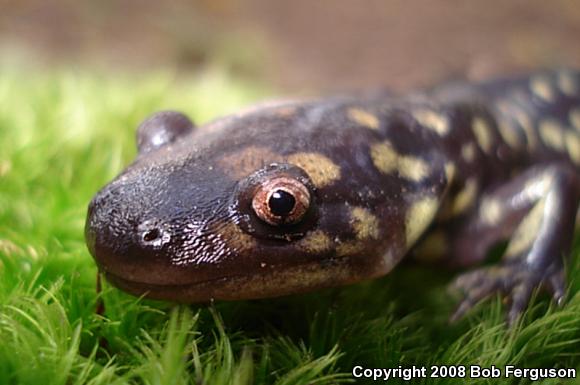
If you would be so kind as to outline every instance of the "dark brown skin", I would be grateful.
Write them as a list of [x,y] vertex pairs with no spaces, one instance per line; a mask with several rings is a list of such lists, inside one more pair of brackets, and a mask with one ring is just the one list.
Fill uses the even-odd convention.
[[454,317],[458,317],[483,298],[500,291],[511,299],[510,322],[525,308],[533,289],[542,285],[551,291],[556,301],[561,302],[565,291],[563,256],[569,252],[580,196],[580,77],[576,71],[553,71],[477,85],[452,84],[400,97],[383,95],[365,98],[342,98],[261,106],[196,127],[180,112],[160,112],[142,123],[138,131],[139,157],[118,177],[98,193],[90,204],[86,228],[87,244],[100,269],[113,284],[133,294],[181,302],[271,297],[351,283],[387,274],[406,254],[466,267],[483,260],[490,247],[502,240],[510,240],[505,256],[498,266],[476,270],[460,276],[454,284],[466,293]]

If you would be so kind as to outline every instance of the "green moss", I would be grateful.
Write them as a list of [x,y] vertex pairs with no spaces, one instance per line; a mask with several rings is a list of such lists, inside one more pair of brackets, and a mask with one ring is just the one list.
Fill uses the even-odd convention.
[[[278,299],[217,304],[211,308],[183,307],[136,299],[107,286],[101,295],[108,309],[103,317],[96,314],[97,295],[95,291],[96,268],[84,245],[83,233],[86,205],[94,193],[134,157],[134,128],[148,113],[167,108],[184,110],[200,123],[266,95],[266,91],[216,71],[185,79],[163,74],[124,77],[68,72],[46,74],[26,73],[4,68],[0,82],[0,384],[334,384],[353,381],[350,371],[354,365],[388,368],[409,365],[445,364],[580,368],[580,287],[578,258],[569,266],[571,285],[568,303],[561,309],[555,309],[544,295],[537,298],[518,327],[508,332],[502,324],[504,315],[499,298],[479,306],[464,320],[453,326],[446,323],[455,301],[445,291],[451,274],[413,266],[401,266],[389,277],[344,288]],[[423,383],[458,383],[452,379],[428,379]]]

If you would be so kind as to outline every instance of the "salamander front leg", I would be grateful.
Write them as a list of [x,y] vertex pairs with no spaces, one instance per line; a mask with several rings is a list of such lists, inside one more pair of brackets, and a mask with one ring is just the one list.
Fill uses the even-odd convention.
[[481,222],[495,222],[500,229],[502,221],[512,221],[517,218],[515,230],[511,236],[504,257],[498,266],[481,268],[464,274],[457,278],[453,286],[463,291],[465,296],[451,319],[456,320],[477,303],[495,293],[501,293],[507,297],[510,303],[508,322],[513,324],[526,307],[535,288],[543,287],[550,291],[556,303],[562,304],[565,291],[565,275],[563,269],[563,258],[569,251],[574,233],[574,224],[580,198],[580,178],[575,170],[564,164],[553,164],[533,168],[514,181],[485,196],[478,209]]

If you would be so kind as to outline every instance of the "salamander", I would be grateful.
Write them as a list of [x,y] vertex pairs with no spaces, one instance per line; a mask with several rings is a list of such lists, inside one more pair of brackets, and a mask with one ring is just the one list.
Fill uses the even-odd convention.
[[[580,71],[552,70],[479,83],[454,82],[404,94],[380,93],[267,103],[195,127],[186,115],[173,111],[158,112],[147,119],[137,129],[138,156],[120,175],[96,194],[89,205],[85,233],[89,250],[102,273],[114,285],[132,294],[186,303],[271,297],[354,283],[387,274],[406,256],[471,269],[458,276],[453,285],[464,294],[453,317],[457,318],[486,297],[500,292],[509,299],[508,321],[513,322],[526,307],[535,288],[547,289],[557,303],[562,303],[566,289],[564,262],[571,249],[580,197]],[[477,267],[495,244],[508,241],[504,254],[496,265]]]

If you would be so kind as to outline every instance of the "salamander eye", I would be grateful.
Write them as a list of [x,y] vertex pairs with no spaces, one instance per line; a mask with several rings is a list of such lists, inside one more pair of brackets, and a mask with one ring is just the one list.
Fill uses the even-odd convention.
[[252,200],[252,207],[257,216],[262,220],[272,225],[294,224],[299,222],[304,216],[310,205],[310,195],[309,191],[305,185],[296,179],[285,176],[268,180],[262,183],[258,188]]

